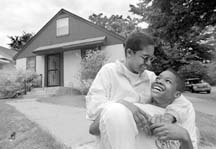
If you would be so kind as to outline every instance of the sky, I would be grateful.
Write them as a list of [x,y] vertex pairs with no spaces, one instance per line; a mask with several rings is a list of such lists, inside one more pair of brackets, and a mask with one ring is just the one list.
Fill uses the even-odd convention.
[[86,19],[95,12],[97,14],[102,13],[105,15],[109,16],[113,14],[120,14],[124,16],[133,15],[128,12],[129,8],[129,4],[137,4],[140,0],[0,0],[0,11],[1,9],[0,18],[0,46],[8,47],[9,49],[8,43],[10,43],[8,36],[20,36],[23,32],[32,33],[37,33],[56,13],[62,8],[63,8],[77,15]]

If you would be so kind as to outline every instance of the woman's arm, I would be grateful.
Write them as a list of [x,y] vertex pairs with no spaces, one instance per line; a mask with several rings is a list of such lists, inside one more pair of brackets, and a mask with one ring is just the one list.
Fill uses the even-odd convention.
[[112,79],[110,75],[109,75],[111,70],[110,70],[107,65],[103,66],[97,74],[92,84],[86,97],[86,99],[87,119],[91,120],[95,120],[98,116],[103,108],[108,104],[112,102],[112,101],[109,100],[109,97],[111,85],[110,86]]

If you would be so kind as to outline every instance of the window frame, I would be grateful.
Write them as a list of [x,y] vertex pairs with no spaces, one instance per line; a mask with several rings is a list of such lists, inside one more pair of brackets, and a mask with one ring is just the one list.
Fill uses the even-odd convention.
[[[30,56],[32,57],[27,57],[26,60],[26,70],[29,71],[29,70],[35,72],[36,72],[36,56]],[[29,67],[29,62],[31,58],[34,62],[34,67]]]
[[[56,37],[66,36],[70,34],[69,23],[69,17],[63,17],[56,20]],[[64,33],[59,32],[59,28],[61,28],[63,28],[61,26],[59,27],[58,24],[59,21],[64,20],[62,19],[67,19],[67,23],[66,28],[67,26],[67,31],[68,32]],[[64,26],[63,25],[63,27],[64,27]]]

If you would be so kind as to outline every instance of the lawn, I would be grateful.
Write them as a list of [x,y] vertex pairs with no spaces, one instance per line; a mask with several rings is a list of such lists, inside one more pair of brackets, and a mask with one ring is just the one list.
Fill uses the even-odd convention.
[[58,142],[48,133],[39,128],[38,125],[33,122],[29,120],[22,114],[17,111],[11,106],[5,103],[5,101],[0,101],[0,149],[68,149],[66,146]]

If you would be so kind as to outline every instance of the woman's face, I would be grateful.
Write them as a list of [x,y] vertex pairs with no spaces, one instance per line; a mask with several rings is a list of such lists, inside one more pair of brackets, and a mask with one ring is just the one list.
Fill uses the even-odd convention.
[[128,68],[131,72],[135,73],[140,74],[150,66],[154,56],[154,46],[152,45],[148,45],[150,46],[146,46],[142,48],[143,49],[134,53],[131,49],[128,49],[127,51],[127,55],[126,59]]

